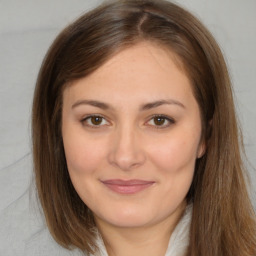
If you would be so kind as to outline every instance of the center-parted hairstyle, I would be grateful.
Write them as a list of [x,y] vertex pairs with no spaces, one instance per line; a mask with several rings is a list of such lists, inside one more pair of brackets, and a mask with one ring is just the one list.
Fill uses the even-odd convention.
[[62,99],[65,88],[72,85],[73,81],[87,76],[97,69],[113,56],[124,49],[141,42],[150,42],[175,54],[183,69],[190,80],[192,89],[200,109],[202,124],[202,139],[206,141],[207,149],[203,157],[197,160],[193,181],[186,200],[194,204],[190,234],[190,242],[187,255],[196,256],[256,256],[255,219],[255,214],[248,195],[246,184],[246,177],[241,158],[242,143],[237,125],[230,81],[226,65],[220,49],[211,34],[192,14],[180,7],[167,1],[159,0],[121,0],[119,1],[109,1],[82,16],[62,31],[51,46],[43,62],[38,78],[34,95],[32,123],[32,129],[34,168],[39,199],[42,206],[48,227],[53,237],[60,245],[71,249],[76,247],[87,253],[92,253],[97,249],[95,241],[96,233],[95,223],[91,212],[77,194],[72,184],[68,173],[62,139],[61,129],[62,121]]

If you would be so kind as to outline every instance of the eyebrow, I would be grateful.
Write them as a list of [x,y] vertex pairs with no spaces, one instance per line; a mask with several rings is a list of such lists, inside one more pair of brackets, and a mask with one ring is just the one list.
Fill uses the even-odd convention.
[[89,105],[100,108],[106,110],[111,108],[110,105],[106,104],[106,103],[94,100],[80,100],[78,101],[72,105],[72,109],[81,105]]
[[[176,105],[185,109],[185,105],[180,102],[176,100],[172,99],[167,99],[169,100],[159,100],[141,105],[139,109],[140,111],[144,111],[152,109],[158,107],[162,105]],[[72,105],[72,109],[77,107],[81,105],[90,105],[104,110],[113,109],[109,104],[100,101],[94,100],[80,100],[78,101]]]
[[142,105],[140,108],[141,111],[149,110],[153,108],[155,108],[159,106],[167,104],[168,105],[176,105],[185,109],[185,105],[180,102],[176,100],[170,99],[167,100],[160,100]]

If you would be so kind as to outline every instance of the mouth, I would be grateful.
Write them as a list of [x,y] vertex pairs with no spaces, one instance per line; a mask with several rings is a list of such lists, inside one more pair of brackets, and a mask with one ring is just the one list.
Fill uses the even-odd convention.
[[110,180],[105,180],[101,181],[106,187],[115,192],[121,194],[134,194],[146,189],[150,187],[154,184],[155,184],[155,181],[136,180],[124,180],[116,179],[112,179]]

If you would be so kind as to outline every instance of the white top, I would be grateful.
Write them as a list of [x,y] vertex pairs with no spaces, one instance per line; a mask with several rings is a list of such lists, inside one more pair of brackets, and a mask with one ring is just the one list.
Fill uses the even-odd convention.
[[[35,203],[35,196],[27,191],[26,193],[1,212],[0,217],[0,255],[9,256],[79,256],[84,255],[77,249],[71,251],[62,247],[55,242],[51,236],[44,222],[41,214]],[[192,212],[192,206],[188,206],[182,218],[171,235],[167,251],[165,256],[183,256],[188,245],[189,239],[189,229]],[[99,238],[98,244],[100,249],[100,254],[95,256],[108,256],[103,243]]]

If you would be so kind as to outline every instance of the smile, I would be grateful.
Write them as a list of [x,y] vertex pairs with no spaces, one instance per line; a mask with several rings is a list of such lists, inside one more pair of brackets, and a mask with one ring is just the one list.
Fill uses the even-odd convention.
[[153,181],[135,180],[127,180],[113,179],[111,180],[107,180],[101,181],[103,184],[111,190],[117,193],[122,194],[134,194],[146,189],[156,183]]

